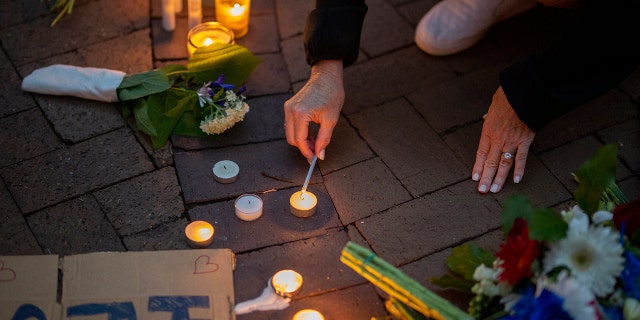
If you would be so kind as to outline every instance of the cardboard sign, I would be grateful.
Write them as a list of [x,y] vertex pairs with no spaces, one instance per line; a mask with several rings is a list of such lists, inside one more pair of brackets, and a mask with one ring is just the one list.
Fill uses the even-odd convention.
[[236,318],[233,312],[234,305],[233,282],[234,254],[229,249],[208,249],[142,252],[103,252],[68,256],[60,259],[62,279],[62,295],[60,304],[56,302],[58,275],[58,256],[22,256],[0,257],[0,319],[55,319],[82,320],[189,319],[232,320]]

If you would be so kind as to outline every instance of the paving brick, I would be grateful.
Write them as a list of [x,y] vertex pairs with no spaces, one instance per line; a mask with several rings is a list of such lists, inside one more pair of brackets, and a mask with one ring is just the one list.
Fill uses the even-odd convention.
[[321,184],[309,186],[308,190],[316,195],[318,202],[315,215],[305,218],[297,217],[290,213],[289,199],[293,193],[300,190],[299,188],[286,189],[260,194],[256,194],[263,200],[263,213],[259,219],[252,221],[244,221],[235,216],[235,199],[195,207],[189,210],[189,216],[192,220],[206,220],[215,227],[214,241],[210,247],[215,248],[231,248],[236,254],[266,247],[308,238],[321,236],[342,228],[337,213],[327,192]]
[[21,90],[21,79],[13,66],[3,51],[0,50],[0,76],[3,80],[0,84],[0,117],[28,109],[34,107],[36,104],[29,94]]
[[[594,136],[588,136],[583,138],[575,140],[567,144],[547,152],[540,154],[540,159],[544,164],[569,191],[573,192],[578,186],[571,173],[575,173],[583,163],[594,156],[597,150],[603,146]],[[616,180],[621,180],[631,176],[631,172],[627,169],[619,162],[616,163]]]
[[375,57],[387,52],[413,44],[414,40],[414,30],[412,26],[398,14],[396,10],[384,0],[367,0],[368,9],[361,32],[361,48],[368,54]]
[[437,3],[441,0],[425,0],[413,1],[395,0],[391,0],[390,3],[392,3],[398,12],[415,28],[424,15]]
[[[446,265],[446,259],[451,253],[453,249],[450,248],[445,250],[438,252],[406,265],[400,268],[401,271],[431,291],[446,299],[465,312],[468,310],[468,303],[473,296],[454,290],[444,289],[436,285],[431,283],[430,278],[435,277],[441,277],[449,271]],[[485,250],[488,250],[494,253],[499,249],[499,245],[502,241],[503,237],[502,231],[492,231],[479,237],[465,242],[474,244]]]
[[296,299],[301,299],[306,297],[363,283],[367,281],[338,260],[342,250],[348,239],[345,232],[340,231],[329,233],[323,236],[306,239],[236,255],[236,268],[234,272],[234,281],[235,301],[240,302],[258,297],[267,284],[267,282],[278,270],[293,269],[302,275],[304,281],[300,291],[296,296]]
[[399,99],[375,108],[371,108],[349,117],[353,124],[375,152],[414,197],[433,191],[468,177],[468,173],[464,166],[447,147],[439,137],[404,99]]
[[164,223],[180,218],[185,209],[180,195],[181,191],[179,186],[174,168],[166,167],[161,169],[133,178],[95,192],[94,195],[110,222],[116,229],[120,235],[129,235],[154,228]]
[[348,224],[410,200],[411,196],[379,158],[374,158],[332,173],[325,176],[325,185],[344,224]]
[[310,74],[311,69],[307,62],[304,48],[303,37],[301,36],[297,36],[281,41],[282,51],[290,78],[290,82],[294,82],[308,79]]
[[282,39],[287,39],[293,36],[300,35],[302,34],[305,26],[307,15],[316,7],[313,1],[282,0],[275,0],[276,13],[277,17],[279,34]]
[[161,168],[168,166],[173,166],[173,146],[171,141],[167,141],[167,143],[162,147],[155,149],[153,148],[152,143],[149,136],[143,132],[138,129],[134,117],[130,117],[126,120],[129,126],[133,132],[139,142],[151,159],[156,167]]
[[46,153],[62,147],[62,145],[38,108],[33,108],[26,111],[4,118],[0,118],[0,135],[4,137],[0,143],[0,167],[5,166]]
[[2,207],[0,214],[0,255],[35,255],[43,253],[37,241],[26,222],[24,217],[18,209],[16,205],[4,184],[0,184],[0,207]]
[[[476,121],[481,120],[483,115],[487,113],[492,99],[493,94],[498,86],[498,69],[490,68],[466,76],[450,80],[438,85],[421,88],[407,95],[407,98],[420,114],[424,117],[431,127],[439,133]],[[495,79],[488,82],[487,79]]]
[[637,116],[639,113],[639,108],[630,101],[627,96],[617,89],[613,89],[607,93],[570,112],[555,120],[536,133],[536,137],[531,147],[536,153],[550,149],[566,143],[570,141],[598,131]]
[[280,41],[277,30],[277,27],[274,15],[262,15],[258,16],[252,15],[249,21],[249,29],[246,35],[240,39],[236,39],[237,44],[245,47],[255,54],[276,53],[280,51]]
[[243,121],[235,124],[232,128],[219,135],[200,138],[181,136],[172,136],[172,142],[175,147],[188,150],[195,150],[210,147],[219,147],[271,141],[285,138],[283,125],[284,121],[284,112],[283,107],[286,100],[291,95],[277,95],[273,96],[269,96],[249,98],[245,101],[250,105],[250,110],[245,116]]
[[22,212],[27,213],[77,196],[82,194],[149,171],[153,169],[153,165],[127,129],[120,129],[88,141],[10,166],[1,169],[0,174],[4,180]]
[[[20,65],[53,55],[63,53],[119,36],[148,26],[149,20],[148,14],[149,10],[148,2],[141,3],[124,0],[102,0],[89,2],[85,5],[74,8],[73,13],[53,27],[48,27],[52,20],[49,16],[41,17],[24,24],[20,24],[9,27],[0,34],[0,38],[11,60]],[[96,21],[101,21],[97,25]]]
[[640,68],[638,68],[628,76],[620,85],[621,89],[625,92],[636,102],[640,102]]
[[289,92],[291,87],[290,85],[287,67],[282,54],[265,54],[256,56],[263,61],[254,69],[254,70],[247,80],[246,85],[247,89],[246,96],[250,97],[273,94],[279,94]]
[[151,46],[151,39],[149,38],[150,28],[144,28],[123,36],[110,40],[77,49],[79,53],[82,56],[86,66],[111,69],[123,71],[127,74],[132,74],[147,71],[153,68],[153,60]]
[[184,231],[188,222],[186,218],[177,220],[160,225],[156,228],[128,236],[123,236],[123,242],[128,251],[149,251],[172,250],[180,250],[191,249],[187,242],[187,241]]
[[616,143],[618,146],[618,155],[627,167],[637,174],[640,173],[640,118],[634,117],[632,119],[606,129],[598,133],[598,136],[602,137],[606,143]]
[[[175,154],[174,158],[179,179],[183,192],[185,203],[189,204],[215,200],[234,198],[244,193],[257,193],[273,189],[289,188],[295,186],[302,186],[310,164],[299,154],[298,150],[290,146],[284,141],[271,142],[218,149],[210,149],[192,152],[180,152]],[[234,161],[239,165],[240,171],[237,180],[230,184],[221,184],[214,180],[212,170],[215,163],[224,159]],[[311,179],[310,184],[322,182],[319,172],[315,169]],[[293,180],[293,183],[278,180],[263,175],[263,173],[280,179]]]
[[347,67],[344,72],[344,79],[346,95],[344,107],[342,111],[346,114],[351,114],[367,107],[378,105],[384,102],[389,101],[420,88],[430,86],[454,78],[454,74],[441,59],[424,54],[415,47],[405,48],[375,59],[371,59],[364,62]]
[[476,190],[475,183],[467,181],[394,207],[387,211],[373,215],[355,224],[371,245],[377,255],[395,266],[405,264],[457,244],[467,239],[487,232],[500,226],[501,221],[500,217],[501,209],[493,197],[479,194]]
[[445,142],[448,146],[458,157],[463,162],[467,169],[467,173],[468,177],[471,177],[471,172],[475,162],[477,149],[482,130],[483,122],[476,122],[478,123],[469,124],[465,126],[457,128],[453,132],[446,134],[442,137]]
[[187,18],[176,18],[176,23],[174,31],[167,31],[162,28],[162,19],[152,19],[151,24],[153,51],[154,58],[159,60],[180,59],[185,59],[189,57],[187,46],[188,22]]
[[640,199],[640,178],[636,177],[633,177],[617,183],[620,189],[625,195],[629,201],[634,201],[632,200]]
[[53,21],[55,15],[49,13],[49,9],[47,2],[34,0],[24,1],[25,0],[13,2],[3,1],[0,5],[0,28],[4,28],[16,24],[25,22],[43,16],[49,15]]
[[125,251],[123,244],[115,231],[108,222],[94,198],[89,195],[84,195],[34,213],[26,218],[36,237],[46,253],[51,254],[67,255],[91,252],[110,251]]
[[320,168],[323,174],[327,174],[365,160],[373,158],[375,155],[366,143],[344,117],[341,117],[333,132],[332,139],[326,150],[325,160],[319,162]]
[[316,296],[300,299],[293,299],[288,308],[281,310],[257,311],[242,315],[237,315],[237,320],[271,320],[292,319],[296,312],[305,309],[313,309],[322,313],[325,319],[371,320],[374,317],[382,317],[386,315],[386,311],[384,307],[384,303],[376,293],[375,288],[372,284],[363,284],[342,290],[323,294]]

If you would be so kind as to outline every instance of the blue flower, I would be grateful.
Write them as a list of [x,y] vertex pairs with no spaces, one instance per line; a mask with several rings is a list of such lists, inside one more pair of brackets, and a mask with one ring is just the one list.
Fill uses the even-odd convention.
[[513,307],[510,314],[507,316],[500,318],[506,320],[546,320],[550,319],[565,320],[563,319],[572,320],[571,316],[563,309],[562,305],[564,300],[549,290],[543,289],[538,297],[534,296],[534,286],[529,286],[519,300]]
[[640,301],[640,261],[634,254],[627,250],[624,252],[625,258],[624,268],[620,276],[620,278],[623,283],[623,289],[627,297],[633,298]]

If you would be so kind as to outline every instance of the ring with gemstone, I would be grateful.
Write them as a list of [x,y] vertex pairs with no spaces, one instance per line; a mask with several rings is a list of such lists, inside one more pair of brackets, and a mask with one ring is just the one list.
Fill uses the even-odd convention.
[[514,156],[510,153],[508,152],[504,152],[506,153],[503,153],[503,157],[508,160],[512,158]]

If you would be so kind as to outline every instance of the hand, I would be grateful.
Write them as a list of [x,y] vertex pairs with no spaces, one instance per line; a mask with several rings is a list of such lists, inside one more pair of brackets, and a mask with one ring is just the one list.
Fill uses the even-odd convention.
[[[287,141],[290,145],[298,147],[303,156],[310,160],[316,153],[319,159],[324,160],[326,148],[330,142],[333,130],[338,122],[345,95],[343,84],[343,64],[341,60],[324,60],[312,65],[310,78],[300,91],[284,103],[285,125],[285,130]],[[309,122],[319,123],[320,127],[316,138],[309,135]]]
[[[479,181],[478,192],[483,193],[490,191],[495,193],[501,190],[512,166],[515,162],[513,181],[518,184],[523,176],[529,148],[536,133],[521,122],[509,103],[501,87],[500,86],[494,95],[488,112],[484,117],[484,122],[472,174],[472,180]],[[503,155],[509,152],[512,156],[509,160]]]

